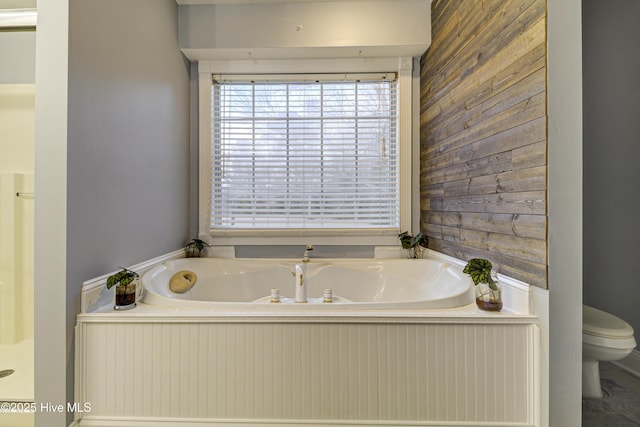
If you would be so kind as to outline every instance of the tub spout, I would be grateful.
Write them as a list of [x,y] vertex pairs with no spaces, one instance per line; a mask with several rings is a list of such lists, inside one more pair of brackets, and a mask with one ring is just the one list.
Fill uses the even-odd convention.
[[302,262],[306,263],[310,261],[309,256],[309,252],[313,250],[315,248],[310,244],[309,243],[306,247],[303,257]]
[[295,267],[295,303],[307,303],[306,289],[306,285],[305,270],[301,265],[297,264]]

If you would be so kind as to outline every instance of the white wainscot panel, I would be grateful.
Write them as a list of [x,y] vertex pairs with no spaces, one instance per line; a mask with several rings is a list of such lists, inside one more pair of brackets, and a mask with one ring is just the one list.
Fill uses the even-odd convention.
[[91,403],[91,412],[75,415],[78,426],[146,426],[221,425],[232,423],[236,425],[440,425],[535,426],[536,354],[538,327],[533,323],[476,324],[444,323],[380,323],[204,322],[120,322],[112,320],[105,322],[79,322],[77,329],[76,401]]

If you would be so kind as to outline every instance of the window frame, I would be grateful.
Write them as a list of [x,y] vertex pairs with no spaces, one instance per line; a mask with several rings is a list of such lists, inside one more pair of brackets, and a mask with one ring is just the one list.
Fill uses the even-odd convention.
[[[222,60],[202,61],[198,62],[199,122],[199,172],[198,176],[199,188],[199,237],[210,241],[214,245],[290,245],[307,244],[312,240],[315,245],[396,245],[398,231],[411,230],[417,203],[411,203],[417,194],[411,183],[415,180],[416,167],[411,155],[416,152],[413,144],[415,104],[414,106],[413,58],[402,58],[367,58],[288,60]],[[380,72],[396,72],[398,76],[398,101],[399,195],[400,225],[399,230],[385,229],[378,230],[366,229],[284,229],[222,230],[210,229],[209,209],[211,186],[211,106],[212,74],[261,74],[340,73],[342,72],[357,73]]]

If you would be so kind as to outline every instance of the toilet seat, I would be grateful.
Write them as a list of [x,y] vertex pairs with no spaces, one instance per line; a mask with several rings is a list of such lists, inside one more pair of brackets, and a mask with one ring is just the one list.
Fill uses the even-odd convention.
[[596,336],[608,338],[628,338],[633,336],[633,330],[631,326],[623,320],[611,314],[583,304],[583,333]]
[[611,314],[583,304],[583,342],[589,344],[612,348],[621,349],[634,348],[636,344],[633,334],[633,328],[627,323],[621,319]]

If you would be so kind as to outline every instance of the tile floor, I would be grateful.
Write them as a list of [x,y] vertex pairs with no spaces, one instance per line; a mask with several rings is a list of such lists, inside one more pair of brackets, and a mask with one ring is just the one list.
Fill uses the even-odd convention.
[[611,363],[603,362],[600,365],[601,382],[606,396],[602,399],[582,399],[582,427],[640,427],[640,379]]

